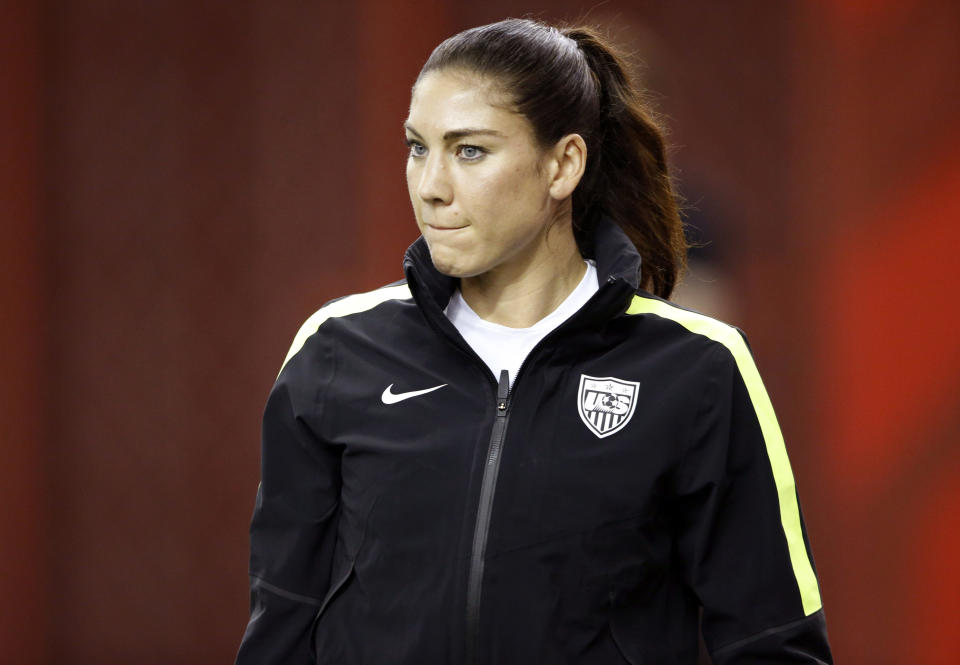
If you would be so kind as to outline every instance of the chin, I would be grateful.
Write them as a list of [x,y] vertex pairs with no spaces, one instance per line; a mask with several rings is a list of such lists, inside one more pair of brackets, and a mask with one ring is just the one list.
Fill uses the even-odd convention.
[[427,244],[430,252],[431,261],[438,272],[447,276],[454,277],[460,277],[457,273],[459,266],[458,253],[442,246],[436,243],[432,243],[428,240]]
[[455,255],[451,256],[449,252],[431,252],[431,259],[433,264],[437,271],[446,276],[454,278],[460,278],[471,277],[483,271],[471,270],[471,266],[463,262],[462,257]]
[[459,278],[465,276],[455,261],[448,261],[432,255],[431,257],[434,266],[438,272],[449,277]]

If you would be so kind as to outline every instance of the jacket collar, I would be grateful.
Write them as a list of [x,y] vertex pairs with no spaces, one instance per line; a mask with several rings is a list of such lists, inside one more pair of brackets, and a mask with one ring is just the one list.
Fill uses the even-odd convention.
[[636,291],[639,284],[641,261],[639,253],[622,228],[609,217],[603,216],[598,221],[593,238],[594,256],[586,258],[592,258],[597,262],[598,278],[601,283],[617,281],[623,281],[630,285],[632,291]]
[[[641,263],[641,257],[623,230],[611,219],[605,216],[599,219],[593,237],[593,255],[585,257],[594,259],[597,265],[598,279],[602,289],[606,284],[623,283],[629,286],[629,292],[633,294],[638,288]],[[421,235],[407,250],[404,257],[403,268],[413,296],[422,307],[429,303],[443,311],[453,291],[457,288],[459,280],[439,273],[434,266],[425,240]]]

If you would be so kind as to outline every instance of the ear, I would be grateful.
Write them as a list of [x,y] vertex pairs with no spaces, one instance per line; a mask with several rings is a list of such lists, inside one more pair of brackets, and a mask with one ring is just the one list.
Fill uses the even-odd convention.
[[584,174],[587,157],[587,149],[584,139],[578,134],[573,133],[562,137],[555,145],[551,151],[551,167],[550,196],[556,200],[563,200],[571,195]]

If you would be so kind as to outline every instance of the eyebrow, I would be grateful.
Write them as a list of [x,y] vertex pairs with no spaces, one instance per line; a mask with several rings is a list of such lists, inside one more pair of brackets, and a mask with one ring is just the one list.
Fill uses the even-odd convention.
[[[481,128],[464,128],[446,131],[443,136],[443,141],[446,142],[470,136],[483,135],[493,136],[502,138],[506,138],[506,135],[496,130]],[[423,138],[409,123],[404,123],[404,128],[419,138]]]

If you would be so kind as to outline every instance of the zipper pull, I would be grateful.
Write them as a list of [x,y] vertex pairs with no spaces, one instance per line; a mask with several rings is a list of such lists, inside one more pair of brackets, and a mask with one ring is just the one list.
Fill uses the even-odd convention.
[[498,416],[505,415],[508,405],[509,387],[510,389],[509,375],[507,369],[502,369],[500,375],[498,384],[497,399],[497,404]]

